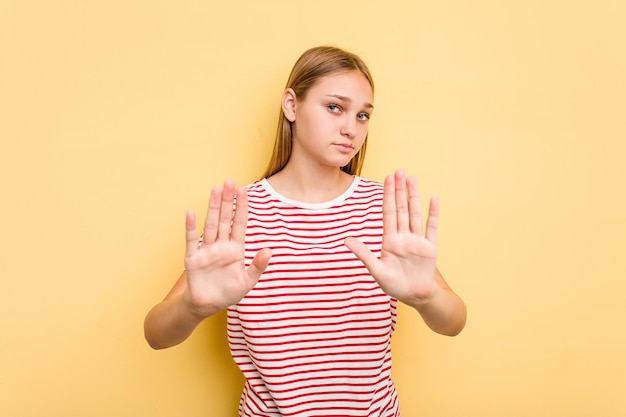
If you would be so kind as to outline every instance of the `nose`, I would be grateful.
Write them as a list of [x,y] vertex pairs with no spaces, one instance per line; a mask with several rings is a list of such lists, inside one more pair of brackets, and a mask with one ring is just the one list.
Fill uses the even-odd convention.
[[345,137],[351,138],[355,136],[357,128],[356,123],[356,118],[351,116],[347,116],[343,122],[342,126],[341,127],[341,134]]

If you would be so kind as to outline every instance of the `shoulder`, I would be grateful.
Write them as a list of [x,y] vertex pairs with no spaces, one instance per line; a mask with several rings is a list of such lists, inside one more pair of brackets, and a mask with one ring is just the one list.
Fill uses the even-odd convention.
[[259,180],[249,184],[244,187],[247,193],[248,203],[249,207],[265,207],[269,204],[272,204],[276,202],[275,198],[265,184],[266,184],[265,180]]
[[346,197],[344,204],[348,206],[356,205],[360,206],[364,204],[368,206],[382,206],[382,203],[384,191],[384,185],[379,182],[360,177],[359,176],[351,192]]
[[244,186],[244,187],[248,192],[252,190],[256,190],[261,189],[263,188],[262,184],[263,180],[257,180],[255,181]]
[[366,178],[362,177],[358,177],[359,182],[358,186],[360,187],[374,189],[380,188],[381,190],[384,186],[383,183]]
[[354,190],[354,195],[358,197],[361,196],[378,196],[382,197],[384,190],[384,184],[376,181],[361,177],[359,177],[357,186]]
[[266,196],[270,194],[267,188],[264,184],[265,180],[258,180],[249,184],[244,187],[248,195],[248,197],[252,197],[256,198]]

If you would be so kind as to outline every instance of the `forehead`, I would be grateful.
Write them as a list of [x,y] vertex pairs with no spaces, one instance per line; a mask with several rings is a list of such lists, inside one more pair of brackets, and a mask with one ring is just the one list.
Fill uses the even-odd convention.
[[325,76],[321,78],[312,86],[307,95],[312,94],[318,95],[341,96],[348,98],[360,105],[367,103],[372,103],[373,99],[373,92],[368,80],[361,72],[356,70],[354,71],[337,73]]

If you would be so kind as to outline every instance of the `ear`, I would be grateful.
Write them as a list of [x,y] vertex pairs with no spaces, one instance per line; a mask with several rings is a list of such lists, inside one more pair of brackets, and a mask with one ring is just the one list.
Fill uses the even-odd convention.
[[294,122],[296,118],[296,96],[295,91],[291,88],[287,88],[284,92],[282,96],[282,111],[285,116],[290,122]]

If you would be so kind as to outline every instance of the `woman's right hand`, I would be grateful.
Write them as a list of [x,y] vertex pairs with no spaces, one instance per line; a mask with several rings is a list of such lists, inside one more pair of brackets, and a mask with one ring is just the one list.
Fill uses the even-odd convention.
[[216,187],[212,189],[208,210],[205,220],[202,240],[198,238],[195,215],[191,211],[186,214],[186,250],[184,262],[187,280],[187,287],[182,296],[193,313],[201,317],[205,317],[239,302],[254,286],[267,266],[272,252],[266,248],[256,254],[250,266],[246,269],[244,255],[244,246],[248,214],[247,191],[242,187],[235,188],[233,181],[226,181],[223,188]]

